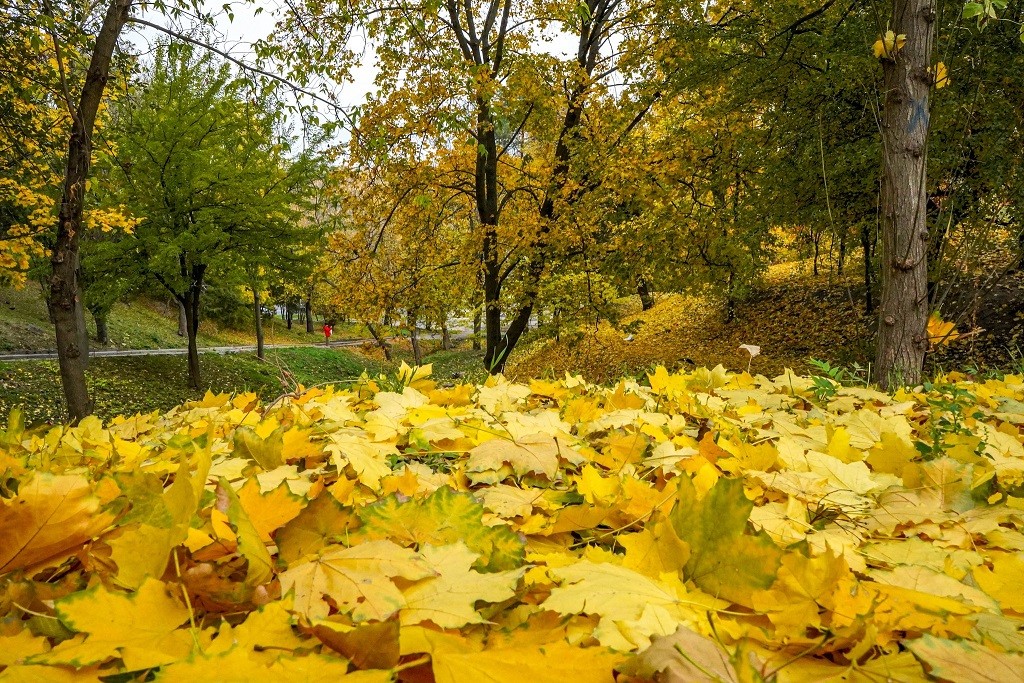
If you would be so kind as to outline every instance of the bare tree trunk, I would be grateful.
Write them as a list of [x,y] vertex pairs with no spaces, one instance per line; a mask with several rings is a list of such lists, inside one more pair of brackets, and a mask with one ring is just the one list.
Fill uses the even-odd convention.
[[906,36],[905,46],[894,49],[883,61],[885,102],[882,123],[884,169],[881,198],[882,248],[880,267],[882,286],[876,354],[877,377],[883,389],[894,385],[915,385],[920,382],[927,345],[926,327],[928,315],[927,277],[926,172],[929,123],[929,92],[934,79],[929,70],[934,34],[935,0],[893,0],[892,32]]
[[185,296],[184,308],[186,312],[188,344],[188,385],[190,389],[201,390],[202,386],[198,352],[197,338],[199,321],[199,290],[195,287],[190,287]]
[[73,114],[72,130],[69,139],[64,182],[55,241],[51,257],[50,298],[50,314],[54,322],[61,381],[70,419],[75,423],[91,412],[92,405],[85,382],[85,367],[83,354],[87,354],[87,348],[82,348],[76,321],[76,297],[78,290],[78,258],[86,185],[89,173],[94,125],[109,73],[112,54],[131,7],[132,0],[111,0],[96,40],[77,109]]
[[178,308],[178,330],[177,332],[178,336],[187,336],[187,318],[184,304],[177,300]]
[[650,310],[655,304],[655,299],[646,278],[642,275],[637,277],[637,292],[641,302],[642,310],[645,311]]
[[109,335],[107,323],[107,313],[102,314],[95,314],[93,315],[96,327],[96,341],[103,345],[109,345]]
[[78,344],[81,351],[81,360],[83,368],[87,370],[89,366],[90,357],[89,350],[89,337],[86,323],[84,281],[82,274],[80,259],[79,254],[79,262],[76,272],[75,320],[78,338]]
[[304,302],[304,311],[306,322],[306,332],[310,334],[314,332],[313,318],[311,304],[311,298],[307,298]]
[[863,278],[865,289],[865,313],[870,314],[874,311],[874,307],[873,294],[872,289],[873,285],[872,270],[872,243],[869,226],[866,224],[862,226],[860,238],[863,252]]
[[377,344],[382,350],[387,361],[392,361],[392,353],[390,343],[382,336],[379,333],[372,323],[366,321],[365,325]]
[[422,365],[423,356],[418,334],[417,321],[417,316],[415,312],[411,311],[407,315],[407,322],[410,332],[410,337],[414,358],[415,365]]
[[482,326],[482,316],[481,312],[478,308],[474,313],[473,324],[473,335],[472,346],[473,350],[481,350],[482,347],[480,337]]
[[730,323],[735,320],[736,306],[736,299],[734,289],[735,270],[730,269],[728,279],[727,288],[726,311],[725,323]]
[[819,271],[820,245],[821,233],[819,232],[812,231],[813,250],[812,271],[814,276],[819,276]]
[[286,303],[285,314],[286,327],[289,331],[292,329],[293,319],[293,308],[291,302]]
[[264,333],[262,320],[261,299],[258,291],[254,287],[253,294],[253,307],[257,347],[257,357],[261,360],[265,360],[264,343]]
[[845,229],[841,235],[839,236],[839,242],[837,268],[837,272],[840,277],[844,274],[844,269],[847,252],[847,243],[848,235]]
[[452,349],[452,342],[449,328],[447,322],[447,320],[443,320],[441,324],[442,342],[442,348],[447,351]]

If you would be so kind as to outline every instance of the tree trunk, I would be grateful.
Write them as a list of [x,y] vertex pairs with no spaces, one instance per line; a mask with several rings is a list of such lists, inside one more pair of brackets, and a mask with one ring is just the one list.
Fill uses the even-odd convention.
[[868,224],[863,224],[860,237],[863,253],[863,278],[865,289],[865,314],[871,314],[874,309],[873,293],[872,290],[873,285],[872,270],[872,242],[870,232],[870,228]]
[[50,298],[50,314],[54,322],[61,381],[70,419],[75,423],[90,413],[92,406],[86,385],[83,353],[88,353],[81,345],[76,324],[75,300],[78,289],[77,270],[85,193],[91,158],[93,128],[109,73],[111,58],[119,36],[129,14],[132,0],[111,0],[96,40],[77,109],[74,113],[67,154],[65,175],[57,226],[57,232],[51,257]]
[[365,325],[377,344],[382,350],[387,361],[392,361],[392,355],[390,343],[379,333],[372,323],[366,321]]
[[313,316],[311,306],[311,297],[304,300],[304,312],[306,323],[306,332],[310,334],[314,333]]
[[725,322],[730,323],[735,320],[736,304],[734,289],[734,285],[735,271],[730,269],[729,273],[727,287],[726,312]]
[[190,389],[201,390],[202,386],[198,352],[197,338],[199,318],[198,307],[198,293],[191,288],[186,294],[185,309],[187,322],[186,326],[188,341],[188,385]]
[[480,338],[482,327],[482,315],[479,308],[474,312],[473,325],[473,333],[472,348],[477,351],[481,350],[482,346]]
[[78,344],[81,351],[81,360],[83,368],[87,370],[89,366],[90,357],[89,352],[89,337],[86,323],[85,308],[84,279],[82,276],[80,262],[76,272],[75,320],[78,338]]
[[934,78],[929,71],[933,40],[935,15],[934,0],[894,0],[892,24],[894,34],[907,36],[905,45],[883,60],[885,102],[882,120],[883,172],[881,199],[882,248],[880,266],[882,286],[876,354],[877,376],[882,387],[919,384],[921,378],[924,358],[928,343],[926,329],[928,314],[927,278],[926,172],[929,119],[929,92]]
[[415,312],[410,311],[407,315],[407,322],[410,332],[410,337],[414,358],[415,365],[422,365],[423,356],[418,334],[417,321],[417,317]]
[[650,289],[647,279],[643,275],[637,276],[637,291],[641,302],[642,310],[645,311],[650,310],[655,304],[655,299]]
[[452,342],[449,328],[446,320],[441,322],[442,344],[442,349],[447,351],[452,349]]
[[265,360],[264,343],[264,333],[262,320],[261,301],[259,293],[254,288],[253,293],[253,307],[257,347],[257,357],[261,360]]
[[813,249],[812,271],[814,276],[819,276],[819,271],[820,245],[821,233],[812,231]]
[[95,313],[93,315],[96,327],[96,341],[103,345],[109,345],[109,336],[107,322],[107,313]]
[[187,335],[187,318],[184,304],[177,300],[178,308],[178,328],[177,335],[183,337]]
[[844,274],[844,269],[847,251],[847,241],[848,235],[845,229],[841,235],[839,236],[839,242],[837,268],[837,272],[840,277]]
[[285,314],[286,327],[289,331],[292,329],[293,319],[293,309],[291,303],[286,303]]

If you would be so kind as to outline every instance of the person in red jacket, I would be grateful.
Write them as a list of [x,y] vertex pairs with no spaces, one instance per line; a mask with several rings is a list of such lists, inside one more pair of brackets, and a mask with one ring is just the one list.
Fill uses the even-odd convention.
[[329,345],[330,338],[333,332],[333,326],[328,322],[326,322],[323,327],[323,331],[325,338],[325,345]]

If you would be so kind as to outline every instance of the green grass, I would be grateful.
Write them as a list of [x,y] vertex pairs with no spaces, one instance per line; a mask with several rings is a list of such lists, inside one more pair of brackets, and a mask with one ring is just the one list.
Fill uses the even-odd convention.
[[432,376],[440,382],[457,381],[471,383],[481,383],[485,381],[488,375],[483,364],[483,351],[475,351],[469,348],[461,348],[449,351],[439,350],[425,357],[423,362],[432,364]]
[[[91,348],[123,348],[129,349],[184,348],[188,341],[177,334],[177,308],[166,301],[156,301],[142,298],[131,302],[116,304],[108,319],[108,330],[111,344],[107,347],[91,342]],[[39,285],[32,282],[22,290],[0,288],[0,351],[46,350],[55,348],[54,334]],[[198,340],[199,346],[255,345],[255,332],[252,326],[237,330],[222,327],[209,320],[201,320]],[[323,339],[318,324],[313,334],[307,334],[303,325],[294,320],[292,330],[288,330],[284,322],[277,317],[264,320],[265,340],[267,344],[306,344]],[[95,324],[91,315],[86,315],[86,325],[91,339],[95,338]],[[343,330],[338,329],[335,338],[360,335],[342,335]]]
[[[380,364],[345,349],[296,348],[267,351],[267,362],[260,362],[251,354],[201,354],[201,364],[204,383],[211,391],[235,393],[254,391],[263,399],[270,400],[291,389],[293,381],[309,386],[331,382],[343,383],[355,379],[364,371],[375,374],[381,371]],[[95,413],[105,419],[121,414],[166,410],[185,401],[202,398],[203,392],[188,390],[186,360],[184,356],[136,356],[92,359],[86,379],[95,405]],[[19,407],[30,424],[61,422],[66,419],[56,361],[27,361],[0,364],[0,420],[4,420],[12,408]],[[291,374],[291,380],[282,378],[282,369]]]

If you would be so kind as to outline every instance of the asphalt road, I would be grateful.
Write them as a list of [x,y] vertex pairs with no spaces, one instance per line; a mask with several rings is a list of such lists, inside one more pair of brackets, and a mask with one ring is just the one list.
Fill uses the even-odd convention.
[[[108,349],[90,350],[90,358],[159,355],[187,355],[187,348],[166,348],[164,349]],[[37,352],[27,352],[0,354],[0,361],[52,360],[57,358],[57,353],[53,351],[41,351]],[[235,353],[253,353],[257,350],[255,345],[238,346],[199,347],[199,352],[224,354]],[[357,346],[369,342],[373,343],[373,339],[348,339],[330,342],[331,347]],[[298,348],[323,346],[322,344],[266,344],[265,349]]]

